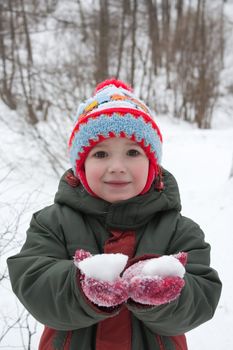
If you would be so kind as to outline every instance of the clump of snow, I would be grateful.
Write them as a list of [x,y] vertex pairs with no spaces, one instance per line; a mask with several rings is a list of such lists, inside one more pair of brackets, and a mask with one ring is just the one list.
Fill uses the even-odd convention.
[[164,278],[164,277],[173,276],[177,276],[183,278],[183,277],[185,273],[185,269],[183,265],[176,258],[172,256],[162,256],[162,257],[150,259],[148,261],[142,269],[142,274],[145,276],[158,276]]
[[76,264],[81,271],[88,277],[97,279],[98,280],[112,282],[116,280],[127,264],[128,256],[120,253],[115,254],[100,254],[93,256],[87,258]]

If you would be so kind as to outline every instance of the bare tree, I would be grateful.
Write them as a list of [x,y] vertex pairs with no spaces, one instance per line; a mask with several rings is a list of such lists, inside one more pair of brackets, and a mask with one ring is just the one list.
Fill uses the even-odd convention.
[[170,66],[171,46],[172,48],[171,39],[171,5],[170,0],[165,0],[161,2],[162,10],[162,44],[164,48],[165,58],[166,75],[167,81],[167,88],[170,88],[170,70],[171,70]]
[[[154,105],[155,98],[158,112],[170,110],[173,115],[191,122],[195,122],[200,128],[211,127],[211,118],[218,95],[219,73],[223,65],[224,47],[224,29],[223,2],[221,2],[220,11],[210,13],[209,8],[210,3],[200,0],[196,2],[146,0],[139,2],[135,0],[128,0],[115,2],[110,0],[101,0],[94,2],[91,10],[84,0],[70,0],[71,11],[64,11],[62,0],[50,0],[43,2],[36,0],[8,0],[0,5],[0,72],[2,76],[0,80],[0,97],[12,109],[18,109],[20,115],[35,127],[40,121],[51,121],[55,115],[71,114],[76,103],[90,94],[95,84],[108,77],[115,76],[127,81],[132,85],[139,80],[141,97]],[[156,97],[157,80],[165,75],[163,96],[158,100]],[[174,110],[166,101],[167,90],[174,95]],[[35,40],[44,31],[51,40]],[[55,44],[50,48],[50,41]]]
[[124,44],[126,36],[125,32],[126,30],[125,26],[126,18],[126,14],[127,16],[130,12],[130,5],[129,1],[122,0],[121,2],[122,10],[120,23],[119,36],[119,42],[118,53],[117,58],[118,56],[117,63],[117,67],[115,75],[116,78],[118,78],[120,74],[120,71],[122,67],[123,52]]
[[152,64],[155,76],[156,74],[157,76],[158,67],[161,67],[161,59],[160,38],[160,30],[159,25],[158,14],[157,1],[147,0],[146,0],[146,4],[148,13],[148,28],[151,45],[152,59]]
[[100,0],[99,2],[100,10],[99,8],[98,23],[99,28],[98,39],[97,55],[96,64],[96,68],[95,79],[97,83],[104,79],[108,78],[109,74],[108,64],[109,58],[109,48],[110,44],[109,35],[109,7],[108,0]]
[[177,103],[180,107],[176,108],[176,116],[188,121],[197,123],[199,128],[209,128],[211,125],[211,118],[214,106],[217,100],[218,94],[219,76],[221,68],[221,52],[220,48],[224,39],[220,36],[219,31],[221,24],[221,19],[210,17],[206,9],[205,2],[198,1],[196,12],[189,8],[182,20],[179,27],[179,34],[180,40],[177,53],[174,57],[176,61],[176,73],[177,77],[173,86],[175,93],[176,100],[178,98],[180,90],[181,102]]
[[132,34],[131,53],[131,64],[130,79],[130,83],[133,87],[134,83],[135,68],[136,60],[135,56],[136,46],[136,39],[137,21],[137,9],[138,3],[137,5],[137,0],[133,0],[132,19],[132,28],[131,32]]
[[[2,77],[0,83],[0,95],[3,101],[12,109],[16,109],[17,102],[13,90],[13,82],[15,74],[15,59],[14,55],[15,43],[15,39],[14,30],[15,32],[14,23],[14,17],[13,12],[11,6],[11,2],[9,2],[10,15],[7,19],[6,13],[6,9],[2,3],[0,3],[0,54],[2,66]],[[7,39],[5,33],[7,27],[9,31],[9,44],[7,43]]]
[[[32,344],[32,340],[37,331],[37,322],[31,318],[30,314],[21,306],[16,307],[17,313],[14,317],[9,317],[9,315],[4,315],[1,311],[0,316],[1,322],[2,324],[0,336],[0,345],[7,339],[7,348],[14,348],[15,346],[14,342],[16,338],[17,333],[17,347],[26,350],[33,350]],[[2,345],[3,349],[6,346]],[[11,338],[12,344],[10,341]]]
[[[22,245],[21,239],[19,236],[20,224],[24,215],[28,208],[30,198],[32,194],[30,194],[26,197],[24,205],[17,209],[17,203],[11,204],[2,200],[3,195],[5,194],[3,189],[8,187],[7,185],[9,177],[14,173],[14,168],[9,169],[0,180],[0,203],[2,212],[9,212],[9,215],[5,214],[4,218],[1,223],[0,236],[0,258],[2,262],[0,266],[0,283],[1,301],[4,301],[5,290],[10,290],[10,285],[7,267],[6,264],[6,258]],[[28,350],[32,350],[32,338],[36,333],[37,323],[24,308],[23,306],[18,303],[12,293],[10,300],[16,303],[16,307],[14,313],[10,313],[8,309],[5,311],[1,308],[0,315],[0,347],[4,348],[4,344],[7,344],[7,348],[13,348],[15,344],[13,343],[17,338],[17,346],[23,349]]]

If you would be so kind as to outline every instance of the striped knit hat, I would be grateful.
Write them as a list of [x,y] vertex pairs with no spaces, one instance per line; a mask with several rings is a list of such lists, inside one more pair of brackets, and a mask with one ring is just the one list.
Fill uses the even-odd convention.
[[146,193],[150,188],[156,176],[158,176],[162,153],[162,135],[157,125],[153,119],[152,113],[146,105],[140,100],[134,96],[133,91],[130,87],[121,81],[112,79],[103,82],[97,85],[94,95],[79,106],[77,114],[77,120],[69,140],[69,151],[72,167],[75,177],[79,179],[88,192],[95,195],[88,185],[85,174],[84,165],[85,160],[90,150],[98,143],[106,139],[113,137],[126,137],[140,145],[145,152],[150,162],[147,183],[142,193]]

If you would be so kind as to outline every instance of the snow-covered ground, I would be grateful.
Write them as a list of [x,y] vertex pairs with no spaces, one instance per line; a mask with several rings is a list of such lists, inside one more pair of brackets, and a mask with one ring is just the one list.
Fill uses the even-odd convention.
[[[225,13],[229,20],[228,39],[225,61],[225,67],[221,75],[220,97],[215,111],[212,130],[200,130],[186,123],[165,117],[158,117],[158,123],[161,129],[164,141],[163,154],[163,166],[174,174],[179,184],[182,202],[182,213],[199,223],[205,233],[206,239],[212,246],[212,266],[218,271],[223,283],[222,295],[214,319],[187,334],[189,350],[196,350],[209,349],[213,350],[226,349],[233,349],[233,340],[231,333],[233,322],[233,300],[232,296],[233,284],[232,274],[233,258],[232,248],[233,244],[233,178],[229,178],[231,168],[233,160],[233,95],[228,93],[229,86],[233,86],[232,70],[233,64],[232,46],[233,30],[233,0],[228,0],[225,6]],[[1,278],[6,272],[6,258],[19,250],[25,239],[25,233],[33,212],[52,203],[59,179],[52,170],[45,154],[41,150],[29,127],[24,125],[14,113],[9,111],[0,101],[0,243],[0,349],[6,350],[15,349],[19,350],[28,348],[27,340],[30,332],[37,332],[31,336],[32,345],[30,349],[36,350],[38,346],[42,325],[35,325],[34,321],[23,309],[14,296],[7,278]],[[64,162],[64,168],[68,167],[70,162]],[[41,124],[41,130],[47,132],[46,128]],[[67,138],[69,129],[66,124]]]
[[[233,178],[229,179],[233,153],[233,121],[227,123],[227,127],[210,130],[200,130],[186,123],[172,120],[166,117],[159,117],[158,121],[164,137],[163,160],[163,165],[176,176],[179,184],[183,206],[182,213],[198,222],[205,232],[206,240],[212,244],[212,264],[218,271],[223,282],[223,293],[216,314],[212,320],[189,333],[188,336],[189,350],[209,349],[214,350],[233,348],[233,340],[231,336],[231,330],[233,322],[233,301],[232,297],[233,283],[231,272],[233,261],[232,247],[233,237]],[[2,241],[0,248],[6,243],[5,255],[1,257],[1,272],[5,269],[5,258],[18,250],[25,238],[25,232],[33,212],[52,202],[58,183],[58,178],[48,170],[47,160],[37,147],[35,141],[24,127],[12,122],[11,127],[1,122],[1,135],[0,156],[1,161],[0,176],[0,190],[1,228],[12,230],[18,217],[17,227],[15,227],[16,235],[13,241],[9,242]],[[24,349],[18,344],[22,333],[27,334],[26,321],[27,314],[22,314],[22,328],[13,324],[22,311],[11,291],[8,281],[2,280],[0,286],[0,329],[6,330],[6,325],[12,326],[0,344],[0,349],[10,350],[14,345],[16,349]],[[32,336],[33,349],[37,349],[38,340],[42,327],[37,325],[37,334]],[[7,115],[14,122],[14,115],[1,105],[0,116]],[[30,323],[33,331],[34,324],[30,317]]]
[[232,245],[233,241],[233,178],[229,178],[230,171],[233,158],[233,126],[219,130],[206,130],[200,131],[184,124],[176,125],[168,121],[164,122],[161,120],[161,125],[164,136],[164,166],[168,168],[176,176],[180,189],[183,208],[182,213],[199,223],[206,235],[206,240],[212,245],[212,266],[218,271],[223,283],[223,291],[217,311],[213,319],[195,330],[191,331],[188,335],[189,349],[194,350],[209,349],[213,350],[222,349],[233,349],[233,340],[231,334],[231,330],[233,322],[233,305],[232,294],[233,282],[231,272],[231,267],[233,263]]

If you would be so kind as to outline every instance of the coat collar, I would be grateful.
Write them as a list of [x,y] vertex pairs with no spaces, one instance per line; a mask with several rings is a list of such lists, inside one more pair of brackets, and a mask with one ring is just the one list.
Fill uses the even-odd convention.
[[55,198],[55,203],[66,205],[81,213],[95,217],[103,223],[106,228],[124,230],[134,230],[146,224],[157,213],[162,211],[174,209],[180,212],[181,208],[180,199],[178,187],[175,179],[167,170],[163,169],[164,190],[160,192],[154,190],[153,186],[147,193],[127,200],[112,204],[98,198],[92,196],[80,185],[74,188],[69,185],[66,181],[67,172],[62,176]]

